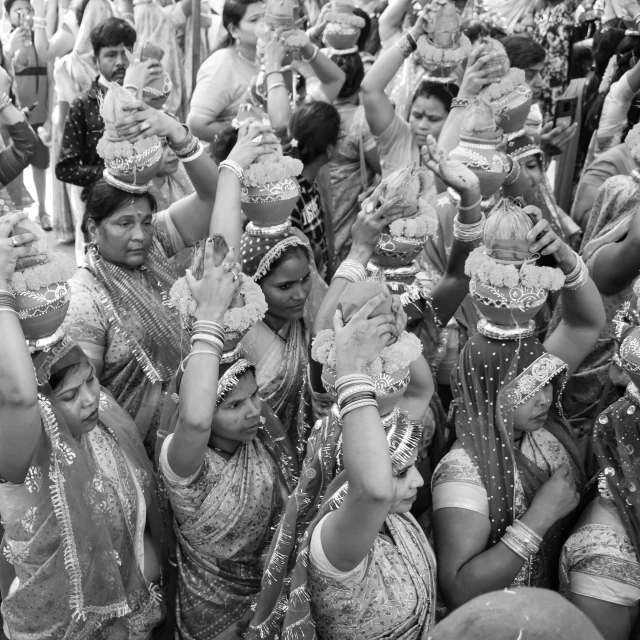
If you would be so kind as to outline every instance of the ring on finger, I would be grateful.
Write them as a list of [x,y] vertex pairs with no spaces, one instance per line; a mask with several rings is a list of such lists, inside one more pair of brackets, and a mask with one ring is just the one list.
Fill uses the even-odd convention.
[[256,136],[252,141],[257,144],[261,144],[263,139],[263,135],[261,134],[257,136]]
[[234,272],[233,278],[233,282],[234,282],[239,278],[238,274],[235,274]]
[[223,270],[227,272],[230,272],[232,269],[234,265],[234,263],[223,263],[222,266]]
[[372,202],[369,202],[365,207],[365,211],[368,213],[372,213],[374,209],[374,206]]
[[142,122],[139,126],[140,132],[145,131],[150,128],[150,124],[147,122]]
[[18,245],[18,243],[15,236],[14,235],[11,239],[13,247],[17,247]]

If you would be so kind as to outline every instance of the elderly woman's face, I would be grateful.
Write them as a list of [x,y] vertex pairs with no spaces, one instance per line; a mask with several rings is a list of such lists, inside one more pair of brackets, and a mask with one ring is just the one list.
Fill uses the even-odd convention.
[[152,219],[153,215],[148,199],[144,197],[132,197],[130,203],[116,211],[107,218],[98,223],[92,220],[87,221],[87,225],[91,241],[95,242],[103,258],[108,261],[124,268],[133,269],[140,267],[145,263],[147,255],[152,245],[153,233]]

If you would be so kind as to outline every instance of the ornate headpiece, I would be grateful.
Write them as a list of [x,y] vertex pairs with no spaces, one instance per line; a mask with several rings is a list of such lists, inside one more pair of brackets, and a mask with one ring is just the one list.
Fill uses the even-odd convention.
[[541,150],[532,138],[526,134],[525,129],[519,129],[518,131],[507,134],[507,145],[506,150],[507,154],[517,161],[523,159],[523,158],[542,154]]
[[252,363],[244,359],[240,359],[235,362],[223,373],[218,382],[217,391],[216,406],[220,404],[225,397],[238,383],[240,378],[245,372],[254,367]]
[[397,473],[403,470],[414,454],[421,441],[424,428],[422,421],[418,421],[410,420],[407,415],[396,410],[394,413],[397,417],[386,431],[386,435],[389,446],[393,471]]
[[547,385],[554,378],[558,375],[567,371],[568,367],[564,361],[548,352],[539,357],[521,373],[518,375],[514,381],[507,385],[501,393],[507,403],[513,406],[517,406],[523,403],[531,397],[540,389]]

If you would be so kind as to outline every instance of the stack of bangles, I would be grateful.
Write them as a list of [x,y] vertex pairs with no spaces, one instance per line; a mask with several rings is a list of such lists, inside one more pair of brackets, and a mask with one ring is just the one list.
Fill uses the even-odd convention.
[[[216,322],[203,320],[199,320],[194,323],[191,341],[192,350],[185,359],[181,362],[181,370],[185,372],[185,366],[191,356],[201,354],[212,355],[220,360],[222,356],[225,339],[225,334],[223,326]],[[192,349],[197,341],[209,345],[213,349]]]
[[185,124],[184,126],[187,132],[186,138],[181,142],[177,144],[168,143],[171,149],[172,149],[180,161],[184,163],[194,161],[202,155],[204,148],[197,137],[193,135],[190,129]]
[[634,25],[635,23],[636,30],[640,31],[640,14],[637,14],[633,19]]
[[224,169],[228,169],[234,173],[242,184],[244,177],[244,171],[240,165],[234,161],[226,159],[219,164],[219,170]]
[[348,374],[337,379],[336,384],[337,403],[341,420],[353,410],[367,406],[372,406],[377,409],[376,393],[374,384],[371,376],[358,374]]
[[47,22],[45,17],[42,17],[34,16],[33,20],[33,24],[35,29],[40,29],[44,31],[46,31]]
[[562,289],[571,290],[576,290],[585,285],[589,277],[588,269],[582,258],[574,251],[572,252],[576,258],[576,265],[572,271],[565,275],[565,282]]
[[414,38],[410,33],[406,33],[395,45],[405,59],[409,57],[417,48],[417,44]]
[[355,260],[351,259],[345,259],[340,265],[334,274],[332,279],[341,278],[353,283],[366,281],[367,276],[367,272],[364,266]]
[[521,171],[520,163],[514,159],[512,159],[512,166],[510,171],[507,176],[503,186],[510,186],[514,184],[518,179],[520,175]]
[[507,528],[501,540],[507,547],[526,562],[530,561],[530,558],[538,553],[543,540],[537,533],[519,520],[515,520],[514,523]]
[[12,312],[18,315],[18,309],[16,300],[15,296],[12,292],[5,290],[0,290],[0,311],[5,311]]
[[477,222],[469,224],[461,223],[457,214],[454,218],[453,225],[453,238],[461,242],[474,242],[482,238],[486,219],[484,213],[482,213],[480,220]]

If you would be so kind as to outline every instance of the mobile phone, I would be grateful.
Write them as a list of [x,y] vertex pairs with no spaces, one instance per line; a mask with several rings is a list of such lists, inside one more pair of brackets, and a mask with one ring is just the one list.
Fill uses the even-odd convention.
[[572,98],[561,98],[556,101],[554,115],[554,128],[562,124],[569,126],[574,122],[576,114],[578,101],[577,96]]

